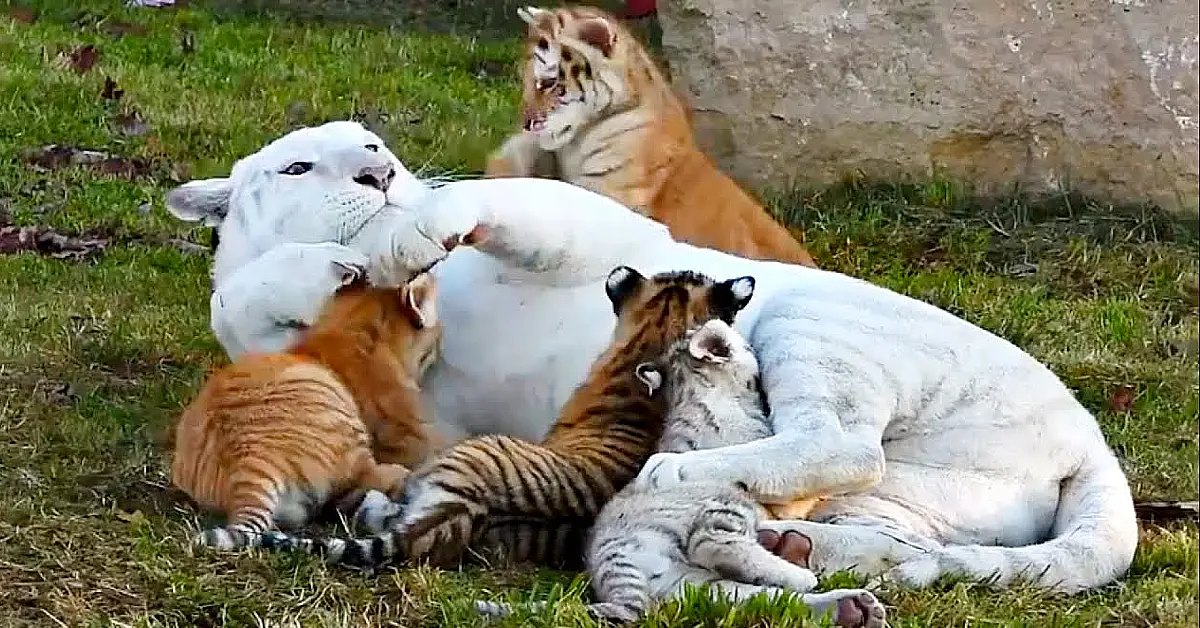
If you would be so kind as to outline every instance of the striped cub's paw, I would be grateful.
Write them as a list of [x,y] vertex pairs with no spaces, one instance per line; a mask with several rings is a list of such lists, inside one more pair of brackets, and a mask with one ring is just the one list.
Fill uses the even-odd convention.
[[426,478],[411,482],[404,501],[401,505],[403,521],[402,531],[408,556],[413,560],[424,561],[437,566],[452,566],[460,562],[476,531],[475,522],[482,519],[487,513],[486,508],[459,495],[446,490]]

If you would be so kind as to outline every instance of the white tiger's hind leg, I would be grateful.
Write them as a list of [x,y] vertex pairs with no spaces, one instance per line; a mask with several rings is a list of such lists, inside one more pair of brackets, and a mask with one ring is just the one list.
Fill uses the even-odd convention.
[[876,597],[868,591],[856,589],[842,589],[819,593],[799,593],[781,587],[743,583],[729,579],[714,579],[712,573],[699,569],[686,572],[680,582],[676,595],[682,594],[686,584],[701,587],[707,585],[709,595],[716,599],[722,596],[734,603],[740,603],[762,593],[772,598],[794,593],[811,611],[814,617],[820,617],[829,612],[834,625],[843,628],[882,628],[885,624],[886,611]]
[[895,529],[884,522],[846,522],[833,524],[799,520],[769,520],[760,522],[758,528],[782,535],[788,532],[795,532],[807,538],[812,547],[806,563],[814,572],[823,575],[845,570],[865,578],[874,578],[894,567],[940,547],[936,542]]

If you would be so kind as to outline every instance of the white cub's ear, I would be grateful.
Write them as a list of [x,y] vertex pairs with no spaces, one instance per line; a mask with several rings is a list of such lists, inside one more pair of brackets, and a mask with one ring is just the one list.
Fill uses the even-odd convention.
[[648,394],[652,395],[661,387],[663,379],[662,373],[658,365],[652,362],[644,362],[637,365],[635,372],[636,378],[647,386]]
[[732,347],[730,335],[731,329],[728,325],[718,319],[708,322],[694,333],[689,340],[688,349],[690,354],[696,359],[716,364],[723,363],[729,360],[732,352]]
[[426,272],[416,276],[402,289],[408,313],[415,327],[419,329],[434,325],[437,321],[436,300],[436,291],[432,275]]
[[520,18],[528,24],[532,25],[536,25],[537,19],[546,10],[532,6],[526,6],[517,8],[517,13]]
[[214,227],[219,225],[227,214],[233,185],[228,178],[214,178],[192,181],[170,190],[166,196],[167,209],[176,217],[187,222],[200,222],[205,226]]

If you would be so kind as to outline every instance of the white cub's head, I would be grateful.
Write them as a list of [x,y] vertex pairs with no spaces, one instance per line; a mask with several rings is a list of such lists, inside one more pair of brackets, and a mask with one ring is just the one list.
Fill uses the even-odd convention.
[[668,348],[662,360],[661,371],[657,365],[646,363],[638,366],[638,376],[652,391],[664,384],[672,388],[701,386],[726,391],[733,397],[748,391],[757,391],[759,386],[759,364],[747,340],[727,323],[719,319],[712,319],[701,326],[687,332],[683,338]]
[[333,121],[320,126],[295,129],[235,163],[229,176],[188,182],[170,191],[165,199],[169,211],[179,219],[219,227],[219,240],[213,277],[219,282],[222,276],[278,244],[293,242],[342,241],[355,233],[387,203],[406,205],[425,189],[422,183],[414,177],[376,135],[355,121]]

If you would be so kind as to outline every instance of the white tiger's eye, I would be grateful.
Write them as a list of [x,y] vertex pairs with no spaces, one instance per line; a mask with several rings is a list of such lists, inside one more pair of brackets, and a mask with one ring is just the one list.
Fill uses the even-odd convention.
[[311,171],[314,165],[312,162],[294,162],[279,172],[282,174],[291,175],[293,176],[300,175]]

